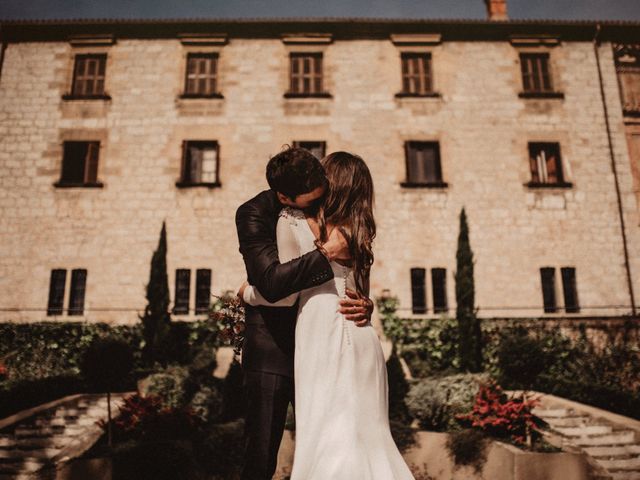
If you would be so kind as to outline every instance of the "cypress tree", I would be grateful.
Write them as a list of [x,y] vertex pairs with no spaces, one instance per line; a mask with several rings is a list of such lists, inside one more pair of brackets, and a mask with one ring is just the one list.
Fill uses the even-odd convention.
[[169,290],[166,259],[167,251],[166,228],[165,222],[163,221],[158,247],[154,252],[151,261],[149,282],[146,286],[146,295],[147,303],[143,316],[139,316],[143,326],[143,336],[145,343],[142,351],[143,359],[146,365],[151,366],[159,359],[162,346],[168,335],[171,321],[169,310]]
[[461,371],[478,372],[482,367],[482,346],[480,322],[476,315],[477,312],[474,307],[475,299],[474,276],[474,266],[473,253],[470,246],[469,235],[466,213],[463,206],[460,214],[459,231],[456,259],[455,285],[456,295],[456,317],[458,324],[459,339],[458,350]]

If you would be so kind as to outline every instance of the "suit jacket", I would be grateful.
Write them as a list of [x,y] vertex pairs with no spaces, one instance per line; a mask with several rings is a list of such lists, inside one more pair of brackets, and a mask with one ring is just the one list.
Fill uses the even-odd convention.
[[[289,262],[280,264],[276,240],[276,226],[280,211],[283,207],[273,190],[265,190],[243,204],[237,209],[235,218],[240,250],[245,264],[249,283],[255,286],[267,301],[274,302],[295,292],[321,284],[333,278],[333,271],[327,258],[317,249]],[[295,327],[298,305],[289,307],[246,306],[246,327],[242,358],[242,365],[245,370],[262,371],[293,377],[293,368]]]

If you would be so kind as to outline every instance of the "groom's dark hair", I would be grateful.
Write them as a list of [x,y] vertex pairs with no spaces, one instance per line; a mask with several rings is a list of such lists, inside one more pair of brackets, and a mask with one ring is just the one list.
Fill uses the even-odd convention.
[[304,148],[292,147],[287,145],[286,149],[270,158],[266,168],[266,175],[267,181],[272,190],[283,194],[295,201],[296,196],[310,192],[321,186],[328,186],[328,181],[323,167],[319,160],[310,152]]

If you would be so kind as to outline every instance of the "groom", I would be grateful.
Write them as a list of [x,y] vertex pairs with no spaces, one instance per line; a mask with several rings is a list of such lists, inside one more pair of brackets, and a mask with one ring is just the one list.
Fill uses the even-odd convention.
[[[344,237],[335,228],[325,245],[286,263],[279,262],[276,238],[276,226],[280,210],[285,206],[303,209],[315,208],[321,201],[329,185],[324,170],[318,159],[307,150],[300,148],[288,148],[271,158],[267,165],[266,174],[270,189],[260,193],[240,206],[237,210],[235,218],[241,253],[246,267],[248,282],[256,287],[267,301],[274,302],[295,292],[325,283],[333,278],[333,271],[329,262],[338,259],[348,258],[349,250]],[[291,307],[254,307],[246,305],[246,327],[242,358],[245,390],[247,395],[246,448],[242,480],[270,480],[275,472],[278,450],[282,438],[289,403],[294,401],[293,373],[295,326],[298,304]],[[358,326],[367,325],[373,310],[373,302],[348,290],[349,299],[341,301],[341,311],[347,319],[355,321]]]

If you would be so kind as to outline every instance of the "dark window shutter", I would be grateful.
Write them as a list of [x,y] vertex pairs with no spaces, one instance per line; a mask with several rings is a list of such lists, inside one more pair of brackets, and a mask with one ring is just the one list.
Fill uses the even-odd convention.
[[425,183],[437,183],[442,181],[439,151],[439,146],[437,142],[407,142],[405,145],[405,151],[407,166],[407,182],[420,184]]
[[84,182],[85,160],[87,153],[87,147],[86,142],[70,141],[65,141],[63,145],[63,156],[61,178],[61,183],[67,183],[80,184]]
[[434,313],[446,312],[448,310],[446,290],[446,269],[442,268],[432,268],[431,272],[432,276],[433,309]]
[[423,268],[411,268],[411,277],[412,299],[412,312],[415,314],[419,314],[426,313],[427,310],[426,305],[426,288],[425,284],[426,270]]
[[175,314],[189,314],[190,280],[190,269],[176,269],[175,286],[175,296],[173,312]]
[[85,269],[74,269],[72,271],[70,293],[68,311],[68,315],[82,315],[83,313],[86,286],[87,270]]
[[565,309],[566,313],[578,313],[579,309],[577,293],[575,267],[561,267],[561,274],[563,286],[564,300]]
[[552,86],[549,67],[549,53],[543,53],[539,54],[531,53],[520,54],[521,69],[524,91],[531,92],[545,92],[552,91]]
[[544,313],[555,313],[557,309],[555,290],[555,267],[541,267],[540,269],[542,289],[544,308]]
[[99,153],[100,142],[96,141],[87,142],[86,167],[85,172],[86,170],[85,181],[87,183],[93,183],[97,182],[97,176]]
[[196,314],[203,313],[207,313],[210,306],[211,290],[211,269],[198,269],[196,273]]
[[307,150],[313,154],[316,158],[321,159],[325,156],[326,148],[326,141],[293,141],[292,145],[296,148],[303,148]]
[[66,277],[66,269],[52,269],[50,277],[49,294],[47,311],[47,315],[61,315],[63,312],[64,293]]

